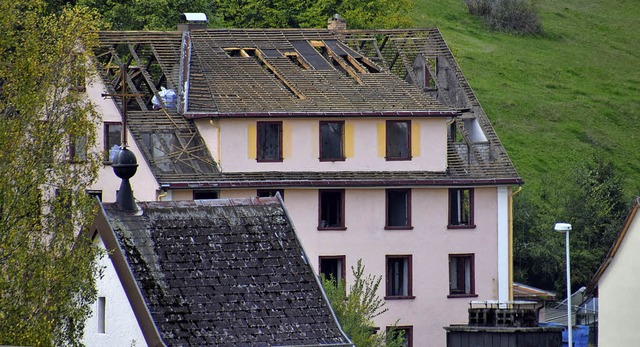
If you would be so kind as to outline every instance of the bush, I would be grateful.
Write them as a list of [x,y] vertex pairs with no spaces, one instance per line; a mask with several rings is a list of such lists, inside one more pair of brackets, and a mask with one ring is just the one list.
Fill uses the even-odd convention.
[[484,20],[492,29],[500,31],[534,35],[543,33],[542,25],[533,4],[528,0],[465,0],[470,14],[483,18]]

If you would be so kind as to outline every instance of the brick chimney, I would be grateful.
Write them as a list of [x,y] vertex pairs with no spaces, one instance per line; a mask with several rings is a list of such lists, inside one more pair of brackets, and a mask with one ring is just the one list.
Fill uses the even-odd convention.
[[345,19],[339,16],[341,15],[337,14],[334,14],[334,16],[328,19],[327,28],[327,29],[331,31],[335,31],[346,30],[347,28],[347,24]]

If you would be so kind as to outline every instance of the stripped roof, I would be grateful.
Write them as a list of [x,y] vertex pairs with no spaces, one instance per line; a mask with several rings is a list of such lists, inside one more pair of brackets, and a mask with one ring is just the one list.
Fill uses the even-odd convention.
[[[292,224],[280,199],[276,198],[183,201],[179,202],[145,202],[140,204],[141,212],[135,213],[120,210],[116,204],[103,204],[103,224],[97,223],[100,235],[110,251],[110,255],[149,345],[194,346],[300,346],[327,344],[339,346],[352,346],[341,330],[307,261]],[[128,273],[134,279],[133,285],[127,287]]]
[[[218,182],[229,187],[250,185],[301,186],[316,180],[348,184],[376,185],[381,181],[374,178],[386,174],[377,172],[303,173],[299,178],[280,172],[253,174],[227,172],[221,173],[202,140],[191,118],[208,117],[282,118],[321,117],[343,118],[354,117],[450,117],[453,122],[449,133],[446,172],[392,172],[404,180],[413,180],[414,185],[471,185],[496,179],[501,184],[522,184],[522,181],[438,29],[359,30],[333,31],[314,29],[208,29],[188,32],[102,32],[96,55],[103,68],[102,75],[109,89],[119,90],[122,82],[119,73],[120,65],[127,64],[127,88],[134,94],[145,94],[129,100],[130,130],[142,149],[152,171],[161,185],[182,184],[209,187]],[[153,111],[151,101],[161,85],[176,89],[186,99],[177,110]],[[477,128],[483,133],[479,138],[471,132]]]

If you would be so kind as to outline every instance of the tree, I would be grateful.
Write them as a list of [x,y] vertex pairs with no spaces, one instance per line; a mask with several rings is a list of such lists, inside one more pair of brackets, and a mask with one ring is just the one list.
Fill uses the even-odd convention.
[[572,288],[578,288],[587,284],[597,270],[621,228],[628,209],[623,192],[621,179],[612,163],[600,158],[595,158],[578,167],[563,180],[556,183],[551,182],[542,188],[540,199],[536,199],[526,192],[517,195],[514,202],[514,257],[515,279],[536,286],[562,292],[565,288],[565,243],[563,234],[553,232],[553,222],[571,222],[573,230],[570,234],[571,268],[571,276]]
[[384,306],[384,301],[378,297],[377,293],[382,277],[364,274],[365,268],[360,258],[355,267],[351,266],[354,281],[347,294],[344,282],[333,278],[321,278],[323,287],[334,311],[343,330],[357,347],[398,347],[403,346],[403,336],[402,332],[389,334],[385,331],[376,334],[372,319],[388,311]]
[[96,178],[99,161],[98,154],[84,153],[95,144],[96,113],[80,91],[84,85],[91,45],[95,42],[95,14],[85,9],[66,7],[57,14],[45,14],[45,3],[39,0],[15,0],[0,2],[0,82],[0,344],[43,346],[79,345],[84,324],[96,295],[95,283],[97,250],[87,238],[78,237],[80,230],[90,223],[95,213],[95,204],[83,191]]
[[236,27],[248,27],[252,28],[269,27],[298,27],[303,28],[326,27],[328,19],[336,13],[346,19],[349,27],[354,29],[373,28],[394,28],[410,26],[412,22],[408,14],[413,7],[413,2],[409,0],[320,0],[316,1],[274,0],[248,0],[242,1],[216,0],[216,7],[224,24]]
[[[216,11],[213,1],[205,0],[90,0],[77,0],[78,4],[97,10],[103,17],[104,21],[107,22],[112,30],[176,30],[179,19],[179,15],[186,12],[201,12],[206,14],[212,24],[218,23],[215,16]],[[57,0],[47,0],[54,3]]]

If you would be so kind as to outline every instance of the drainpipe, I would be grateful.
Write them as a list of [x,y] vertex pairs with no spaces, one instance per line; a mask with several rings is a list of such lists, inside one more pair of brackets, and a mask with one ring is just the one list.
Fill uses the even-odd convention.
[[513,301],[513,197],[519,193],[522,189],[522,186],[518,186],[517,191],[509,193],[508,210],[508,219],[509,217],[508,225],[509,231],[508,229],[509,241],[508,239],[509,247],[508,245],[509,251],[508,257],[509,267],[509,291],[508,295],[510,301]]
[[162,197],[163,198],[168,195],[168,191],[166,190],[162,190],[160,194],[158,194],[157,199],[157,201],[162,201]]

